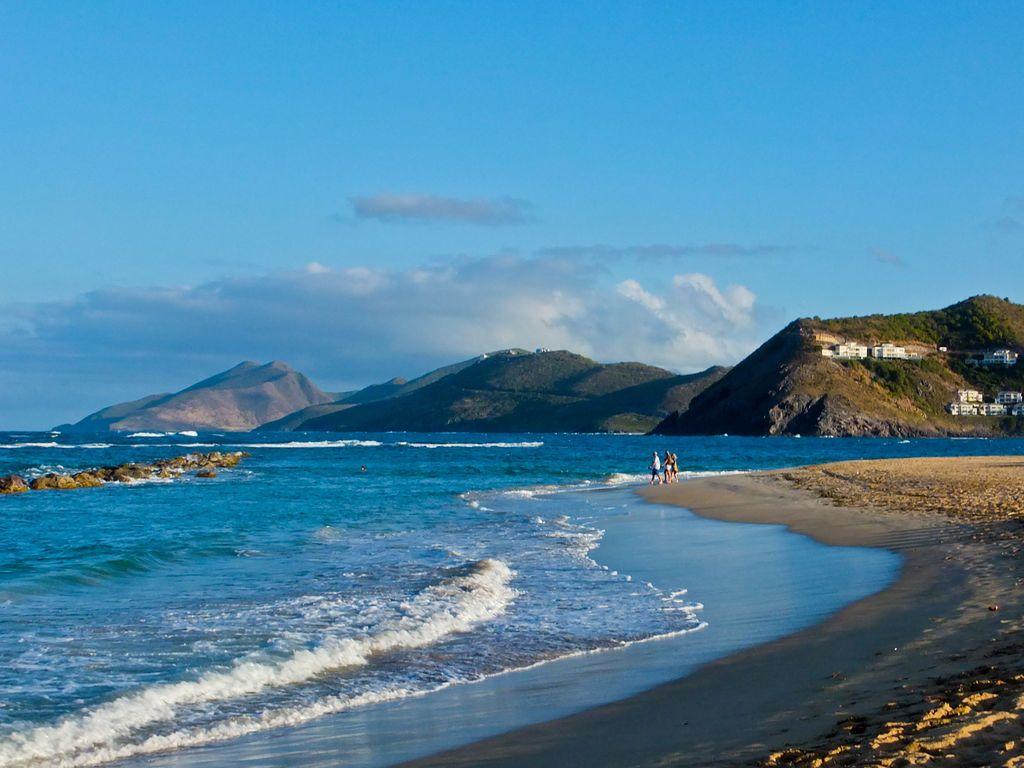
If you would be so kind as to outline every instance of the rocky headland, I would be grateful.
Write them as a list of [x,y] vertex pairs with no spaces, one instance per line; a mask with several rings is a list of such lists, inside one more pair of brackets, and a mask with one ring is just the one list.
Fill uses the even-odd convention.
[[147,463],[133,462],[84,470],[72,473],[48,473],[27,481],[23,476],[14,474],[0,477],[0,494],[11,494],[42,490],[67,490],[81,488],[99,487],[107,483],[128,483],[159,479],[171,479],[189,473],[201,478],[216,478],[216,469],[236,467],[249,454],[245,452],[229,452],[213,451],[206,453],[192,453],[167,459],[162,459]]

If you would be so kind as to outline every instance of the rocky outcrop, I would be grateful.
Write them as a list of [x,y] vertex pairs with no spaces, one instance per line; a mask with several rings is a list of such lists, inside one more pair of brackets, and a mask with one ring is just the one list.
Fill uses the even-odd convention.
[[147,463],[129,463],[92,469],[71,474],[61,473],[49,473],[35,478],[28,484],[16,474],[0,478],[0,493],[15,493],[30,490],[66,490],[100,486],[106,483],[128,483],[146,480],[172,478],[194,471],[197,477],[208,478],[216,477],[216,469],[233,467],[250,454],[243,452],[226,452],[215,451],[207,453],[194,453]]
[[12,494],[25,492],[29,490],[29,486],[23,478],[17,475],[12,474],[6,476],[0,477],[0,494]]
[[65,474],[50,473],[31,480],[29,485],[32,490],[60,490],[73,489],[78,487],[76,482],[72,476]]

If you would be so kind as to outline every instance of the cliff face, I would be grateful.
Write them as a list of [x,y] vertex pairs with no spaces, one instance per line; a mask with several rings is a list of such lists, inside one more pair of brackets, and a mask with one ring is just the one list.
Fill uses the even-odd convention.
[[[950,416],[945,409],[959,388],[978,388],[990,395],[1001,389],[1024,390],[1024,364],[1007,368],[985,368],[970,364],[968,358],[984,349],[1000,346],[1024,350],[1024,306],[982,295],[937,311],[821,320],[816,318],[795,320],[735,367],[731,372],[694,399],[687,411],[670,414],[654,431],[664,434],[699,434],[885,436],[990,435],[1021,432],[1022,420],[1015,418]],[[822,345],[846,340],[870,343],[895,342],[922,354],[921,360],[841,360],[821,356]],[[938,352],[938,346],[948,347],[948,352]]]
[[488,432],[597,431],[647,431],[671,411],[685,409],[694,395],[723,374],[725,369],[710,369],[697,375],[679,376],[660,368],[637,363],[602,364],[566,351],[531,353],[517,351],[485,355],[404,394],[355,405],[302,422],[297,429],[329,431],[465,431]]
[[262,365],[252,362],[245,362],[176,393],[150,396],[142,399],[105,408],[64,429],[68,431],[178,431],[188,429],[201,430],[249,431],[264,423],[312,405],[330,402],[333,398],[319,389],[308,378],[281,362],[273,362]]

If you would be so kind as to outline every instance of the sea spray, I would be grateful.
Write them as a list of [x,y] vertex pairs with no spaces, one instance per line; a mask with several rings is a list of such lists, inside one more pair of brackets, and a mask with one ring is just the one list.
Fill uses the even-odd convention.
[[[429,645],[451,634],[466,631],[503,613],[517,592],[510,586],[514,573],[503,561],[488,558],[475,563],[462,573],[427,588],[402,606],[402,616],[358,638],[332,638],[311,649],[297,651],[287,660],[274,664],[240,660],[228,671],[206,673],[196,680],[155,686],[118,698],[85,714],[70,716],[55,725],[38,727],[23,733],[15,733],[0,744],[0,764],[7,766],[33,765],[42,761],[56,761],[62,765],[86,765],[96,763],[96,752],[103,754],[146,726],[174,719],[182,707],[216,702],[255,694],[267,688],[296,685],[333,670],[367,664],[374,655]],[[119,751],[134,754],[130,747],[122,746]]]

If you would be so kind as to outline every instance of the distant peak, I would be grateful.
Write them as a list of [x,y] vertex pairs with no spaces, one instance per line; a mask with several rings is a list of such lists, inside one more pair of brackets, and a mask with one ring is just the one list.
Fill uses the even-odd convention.
[[273,360],[267,363],[262,367],[269,369],[287,372],[289,372],[293,370],[290,365],[282,361]]

